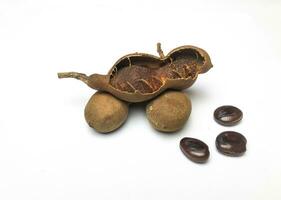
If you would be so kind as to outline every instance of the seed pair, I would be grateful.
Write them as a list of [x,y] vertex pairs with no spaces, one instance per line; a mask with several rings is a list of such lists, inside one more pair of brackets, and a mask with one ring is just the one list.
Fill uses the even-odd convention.
[[[237,132],[231,131],[226,131],[219,134],[216,139],[216,146],[219,152],[225,155],[232,156],[241,156],[246,150],[246,145],[247,141],[245,137],[241,134]],[[186,157],[195,162],[200,163],[205,163],[208,159],[210,154],[209,149],[207,144],[200,140],[193,138],[184,137],[180,142],[180,148]],[[214,115],[215,121],[222,125],[231,126],[236,124],[242,119],[243,115],[241,110],[233,106],[221,106],[215,110]]]
[[[191,112],[191,102],[187,94],[183,92],[170,90],[164,92],[154,99],[148,102],[146,106],[146,115],[152,127],[159,131],[164,132],[175,132],[183,128],[189,117]],[[123,124],[124,124],[128,116],[129,108],[129,103],[121,100],[107,92],[98,91],[91,97],[86,106],[84,112],[85,118],[90,127],[101,133],[108,133],[113,131],[119,128]]]
[[[246,150],[246,145],[247,141],[245,137],[241,134],[233,131],[225,131],[217,136],[216,141],[216,146],[219,152],[226,155],[231,156],[239,156],[243,154]],[[214,118],[216,122],[222,125],[227,126],[233,126],[237,124],[242,120],[243,116],[243,112],[238,108],[233,106],[228,105],[226,106],[222,106],[216,109],[214,113]]]

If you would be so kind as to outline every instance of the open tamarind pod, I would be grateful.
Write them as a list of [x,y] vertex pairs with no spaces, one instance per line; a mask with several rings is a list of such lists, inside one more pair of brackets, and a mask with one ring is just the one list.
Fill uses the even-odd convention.
[[196,80],[199,74],[207,72],[212,66],[210,58],[206,51],[197,47],[188,45],[176,48],[170,52],[165,56],[161,48],[160,42],[156,46],[160,57],[143,53],[134,53],[123,56],[116,62],[110,70],[107,75],[93,74],[89,76],[81,73],[73,72],[68,72],[58,73],[58,78],[75,78],[80,80],[87,84],[90,87],[94,89],[108,92],[121,99],[130,102],[140,102],[152,99],[167,89],[176,89],[181,90],[190,87]]

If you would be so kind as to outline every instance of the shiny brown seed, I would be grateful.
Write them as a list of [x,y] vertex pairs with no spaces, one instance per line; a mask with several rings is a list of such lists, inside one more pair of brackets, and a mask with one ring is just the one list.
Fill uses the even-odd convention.
[[223,154],[230,156],[241,156],[246,150],[246,145],[247,141],[245,137],[241,134],[237,132],[231,131],[225,131],[218,135],[216,139],[216,146],[219,152],[220,152]]
[[208,146],[205,143],[198,139],[185,137],[180,142],[180,148],[185,156],[194,162],[201,163],[203,163],[207,161],[210,155]]
[[222,106],[218,108],[217,108],[214,113],[214,118],[216,122],[222,125],[227,126],[232,126],[236,124],[242,119],[243,115],[242,111],[238,108],[233,106]]

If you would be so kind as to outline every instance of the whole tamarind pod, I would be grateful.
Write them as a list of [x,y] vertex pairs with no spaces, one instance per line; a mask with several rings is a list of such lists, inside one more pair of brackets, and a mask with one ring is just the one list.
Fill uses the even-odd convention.
[[160,43],[157,43],[157,50],[160,56],[161,57],[143,53],[134,53],[123,56],[116,62],[110,70],[107,75],[93,74],[89,76],[81,73],[73,72],[68,72],[58,73],[58,78],[75,78],[80,80],[87,84],[90,87],[94,89],[108,92],[117,97],[128,102],[142,102],[153,98],[160,94],[167,89],[174,89],[181,90],[190,87],[196,80],[199,74],[207,72],[212,66],[210,57],[206,51],[198,47],[187,45],[176,48],[164,56]]
[[159,131],[164,132],[175,132],[183,128],[189,117],[191,113],[192,107],[191,101],[188,95],[181,91],[175,91],[167,90],[161,94],[156,98],[151,100],[146,107],[146,114],[149,121],[153,128]]
[[85,119],[89,126],[101,133],[108,133],[113,131],[117,129],[126,121],[128,114],[129,107],[128,103],[121,100],[108,93],[104,92],[98,91],[91,97],[86,106],[84,112]]

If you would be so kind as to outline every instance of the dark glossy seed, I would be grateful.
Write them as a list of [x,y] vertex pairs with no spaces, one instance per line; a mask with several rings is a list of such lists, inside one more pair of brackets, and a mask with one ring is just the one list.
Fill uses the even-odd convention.
[[245,137],[241,134],[237,132],[231,131],[225,131],[218,135],[216,139],[216,146],[219,152],[220,152],[223,154],[230,156],[241,156],[246,150],[246,145],[247,141]]
[[242,119],[243,115],[242,111],[238,108],[233,106],[222,106],[218,108],[217,108],[214,113],[214,118],[216,122],[222,125],[227,126],[231,126],[236,124]]
[[200,163],[206,162],[208,160],[209,156],[210,155],[208,146],[203,142],[197,139],[185,137],[180,142],[180,148],[186,157],[195,162]]

